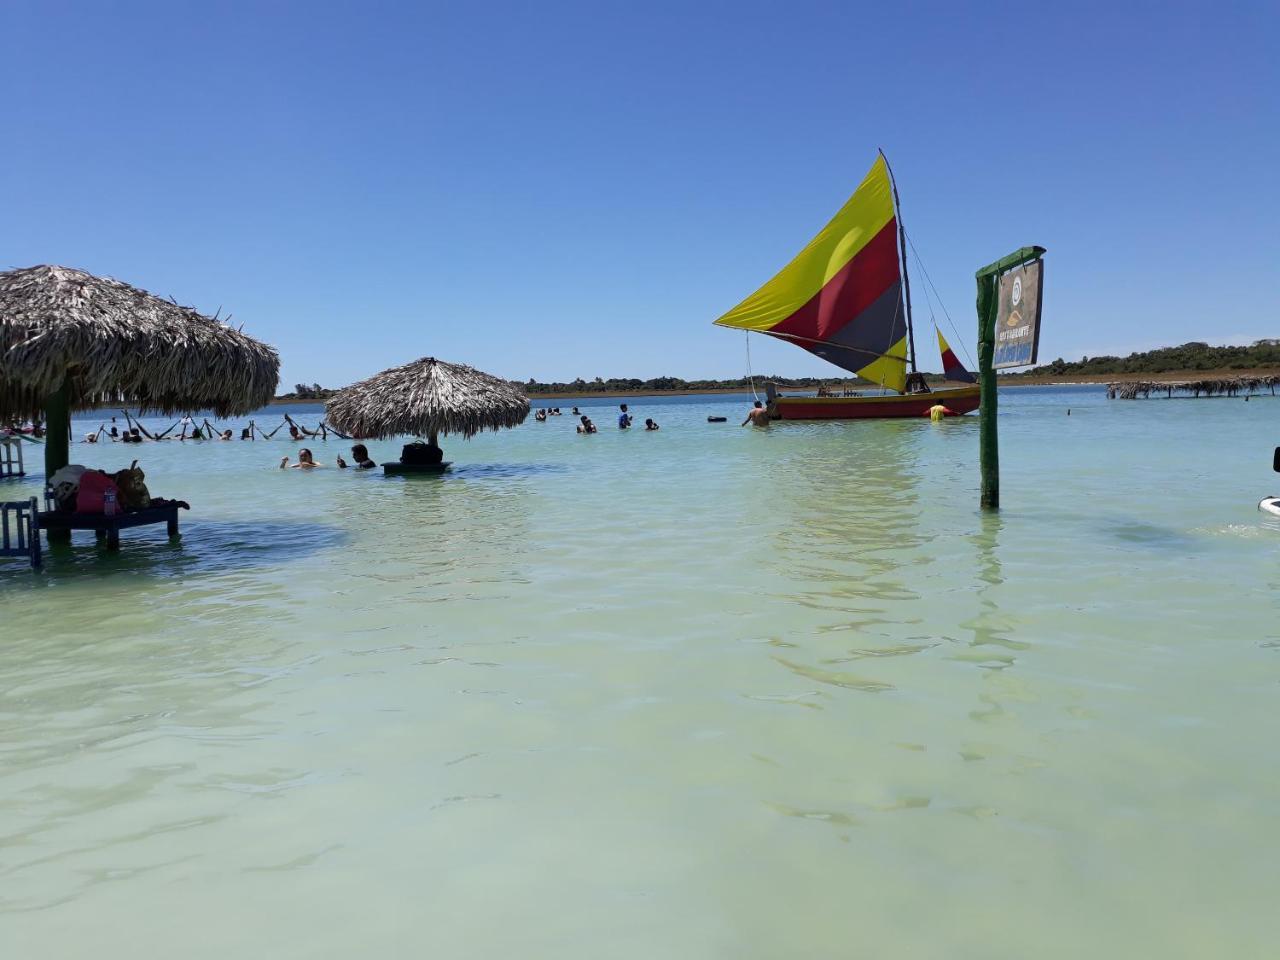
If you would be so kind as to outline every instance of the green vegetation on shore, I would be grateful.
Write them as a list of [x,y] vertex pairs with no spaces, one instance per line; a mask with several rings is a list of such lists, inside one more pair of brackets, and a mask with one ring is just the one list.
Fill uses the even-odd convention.
[[[518,384],[530,397],[541,396],[645,395],[652,394],[750,391],[752,378],[687,380],[667,376],[644,380],[637,378],[595,378],[590,381],[579,378],[569,382],[543,382],[532,379]],[[836,388],[851,387],[866,388],[875,385],[856,377],[794,378],[772,375],[759,375],[754,378],[756,390],[763,390],[765,382],[774,382],[780,387],[792,389],[815,389],[820,385]],[[338,391],[318,385],[296,384],[293,392],[278,395],[275,401],[320,401],[328,399]],[[924,374],[929,382],[943,382],[943,376],[936,374]]]
[[1058,358],[1048,364],[1001,375],[1007,377],[1064,377],[1174,373],[1184,371],[1207,371],[1272,369],[1280,367],[1280,339],[1264,339],[1247,346],[1211,346],[1204,342],[1190,342],[1177,346],[1132,353],[1126,357],[1106,356],[1084,357],[1080,361],[1068,362]]
[[[1069,362],[1060,358],[1033,368],[1001,373],[1001,381],[1023,378],[1054,379],[1138,376],[1184,372],[1273,370],[1280,369],[1280,339],[1264,339],[1247,346],[1214,346],[1198,341],[1148,351],[1132,353],[1126,357],[1108,356],[1085,357],[1078,361]],[[648,379],[597,377],[590,381],[580,378],[567,382],[544,382],[531,379],[519,384],[530,397],[564,397],[602,395],[635,395],[749,391],[752,384],[751,378],[686,380],[678,377],[665,376]],[[875,386],[857,378],[796,378],[760,374],[754,378],[756,390],[763,390],[765,382],[773,381],[783,388],[809,390],[823,384],[833,388]],[[294,391],[277,396],[276,401],[324,401],[337,391],[317,384],[295,384]],[[940,374],[925,374],[930,383],[945,382]]]

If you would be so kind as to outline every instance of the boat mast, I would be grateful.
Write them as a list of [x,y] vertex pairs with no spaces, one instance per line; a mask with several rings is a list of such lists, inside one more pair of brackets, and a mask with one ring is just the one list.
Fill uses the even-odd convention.
[[889,173],[892,189],[895,212],[899,229],[899,248],[906,314],[910,368],[912,374],[917,373],[916,355],[914,341],[910,288],[907,261],[905,230],[901,215],[899,194],[891,167],[882,149],[878,151],[884,160]]

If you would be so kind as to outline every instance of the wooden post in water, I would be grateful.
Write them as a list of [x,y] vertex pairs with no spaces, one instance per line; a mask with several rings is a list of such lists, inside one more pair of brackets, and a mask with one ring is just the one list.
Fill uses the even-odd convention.
[[978,328],[978,357],[980,388],[980,454],[981,488],[980,502],[982,509],[998,510],[1000,499],[996,378],[993,360],[999,304],[998,287],[1000,275],[1009,270],[1037,259],[1045,253],[1045,247],[1029,246],[1021,249],[976,271]]
[[[54,473],[69,463],[70,441],[70,383],[65,378],[59,389],[48,397],[45,403],[45,483],[49,483]],[[69,543],[71,539],[70,530],[47,530],[46,534],[50,542]]]
[[56,471],[69,463],[70,439],[70,385],[65,379],[60,388],[48,397],[45,403],[45,461],[46,483]]

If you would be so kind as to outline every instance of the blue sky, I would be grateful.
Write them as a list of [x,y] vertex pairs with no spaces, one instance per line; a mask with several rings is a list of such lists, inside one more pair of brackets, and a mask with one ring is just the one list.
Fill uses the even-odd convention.
[[[117,277],[209,312],[219,308],[282,352],[282,381],[339,385],[424,354],[469,363],[512,378],[738,376],[746,371],[744,335],[709,324],[779,269],[839,207],[883,146],[897,174],[906,226],[972,354],[974,269],[1026,243],[1048,247],[1041,358],[1126,351],[1194,339],[1224,342],[1279,335],[1280,6],[1273,3],[1128,4],[784,3],[27,3],[9,0],[0,9],[0,74],[7,96],[0,268],[55,262]],[[789,344],[753,337],[754,370],[799,375],[838,371]],[[923,367],[937,368],[918,269],[915,298]]]

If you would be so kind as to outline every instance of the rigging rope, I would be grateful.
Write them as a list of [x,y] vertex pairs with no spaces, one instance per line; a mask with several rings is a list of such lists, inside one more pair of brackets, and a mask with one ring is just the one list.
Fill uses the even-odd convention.
[[749,381],[753,398],[754,401],[759,401],[754,382],[754,377],[751,360],[750,343],[750,330],[744,330],[744,334],[746,338],[746,353]]
[[968,352],[965,339],[957,329],[938,291],[926,269],[910,235],[904,233],[922,273],[938,301],[962,351],[973,369],[977,368],[977,363]]

